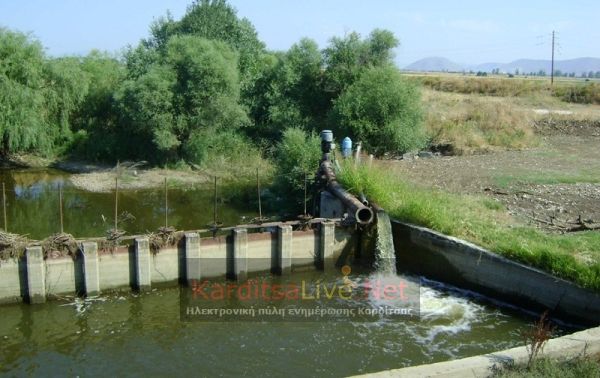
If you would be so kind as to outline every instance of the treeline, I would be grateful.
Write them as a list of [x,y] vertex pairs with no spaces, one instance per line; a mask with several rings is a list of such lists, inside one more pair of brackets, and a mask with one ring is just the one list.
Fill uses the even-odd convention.
[[189,6],[185,15],[178,21],[168,15],[151,24],[149,37],[130,47],[119,57],[96,51],[84,57],[47,57],[40,43],[28,35],[0,28],[0,132],[2,136],[1,153],[5,156],[15,153],[66,154],[92,160],[144,159],[156,164],[184,162],[200,164],[214,156],[259,149],[264,153],[272,153],[287,129],[299,129],[306,134],[326,128],[362,141],[367,149],[377,154],[388,152],[400,153],[423,144],[424,138],[420,125],[419,93],[414,85],[405,81],[393,64],[393,49],[398,46],[398,40],[390,31],[376,29],[365,38],[356,33],[333,38],[323,50],[311,39],[303,39],[284,52],[268,51],[250,21],[238,17],[235,10],[224,0],[199,0]]

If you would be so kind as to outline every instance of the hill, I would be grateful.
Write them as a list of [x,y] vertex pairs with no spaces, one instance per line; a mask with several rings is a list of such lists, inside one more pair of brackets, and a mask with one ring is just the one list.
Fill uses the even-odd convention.
[[[461,65],[443,57],[431,57],[419,60],[405,67],[404,69],[414,71],[452,71],[456,72],[465,70],[490,72],[495,69],[499,69],[502,73],[513,73],[517,70],[523,73],[537,72],[542,70],[549,74],[552,61],[548,60],[520,59],[508,63],[496,63],[492,62],[469,66],[470,65]],[[575,73],[578,77],[583,73],[587,73],[591,71],[596,72],[600,71],[600,58],[585,57],[567,60],[555,60],[555,70],[559,70],[565,73]]]
[[414,71],[444,71],[457,72],[463,70],[463,66],[457,63],[453,62],[448,59],[441,57],[429,57],[417,61],[405,67],[404,69]]

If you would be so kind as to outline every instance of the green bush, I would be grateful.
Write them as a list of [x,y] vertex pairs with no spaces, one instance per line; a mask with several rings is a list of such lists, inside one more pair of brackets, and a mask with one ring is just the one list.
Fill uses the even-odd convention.
[[600,84],[594,83],[585,83],[587,84],[571,85],[557,85],[552,92],[553,96],[557,97],[566,102],[588,104],[600,104]]
[[337,135],[350,135],[355,141],[361,141],[367,150],[377,155],[381,155],[387,152],[399,154],[423,147],[425,143],[425,134],[422,127],[422,115],[420,103],[420,94],[417,87],[404,79],[398,70],[391,66],[369,69],[336,100],[331,115],[332,127],[337,131]]
[[270,165],[263,159],[259,150],[245,137],[238,132],[232,131],[201,130],[193,133],[183,147],[185,157],[187,161],[200,166],[210,174],[223,178],[231,178],[236,177],[237,179],[250,178],[254,179],[257,167],[262,177],[268,177],[271,173]]
[[304,189],[304,174],[311,178],[317,170],[321,154],[319,137],[313,133],[307,133],[303,130],[298,128],[288,128],[283,134],[282,141],[277,145],[276,158],[277,176],[275,182],[276,186],[282,193],[286,193],[286,197],[293,198],[301,203]]

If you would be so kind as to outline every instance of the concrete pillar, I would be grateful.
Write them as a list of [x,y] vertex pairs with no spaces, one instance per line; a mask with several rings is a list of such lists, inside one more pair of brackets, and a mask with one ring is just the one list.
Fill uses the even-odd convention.
[[99,271],[98,250],[96,242],[84,242],[82,245],[83,267],[85,290],[87,297],[100,294]]
[[198,233],[185,233],[185,247],[186,269],[186,278],[189,286],[193,280],[200,280],[201,278],[200,246],[200,237]]
[[285,275],[291,273],[292,257],[292,240],[293,234],[292,227],[288,225],[278,225],[278,263],[277,270],[280,274]]
[[151,287],[151,257],[148,238],[135,238],[135,252],[136,274],[136,282],[137,288],[141,291],[148,291]]
[[334,269],[335,267],[334,251],[335,229],[335,223],[331,222],[322,222],[320,229],[320,261],[323,265],[323,269],[326,271]]
[[44,303],[46,300],[45,273],[45,265],[41,246],[35,246],[26,248],[26,259],[27,273],[28,291],[29,301],[31,304]]
[[248,241],[247,230],[243,228],[237,228],[233,230],[233,261],[234,273],[238,281],[244,281],[247,277],[247,267]]

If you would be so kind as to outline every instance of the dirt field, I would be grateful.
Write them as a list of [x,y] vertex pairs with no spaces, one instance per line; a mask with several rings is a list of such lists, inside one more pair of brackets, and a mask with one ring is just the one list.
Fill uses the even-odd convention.
[[483,194],[499,202],[521,220],[545,229],[561,232],[598,227],[600,223],[600,121],[572,121],[560,119],[537,122],[536,131],[540,139],[539,147],[521,151],[503,151],[473,156],[436,156],[429,158],[417,158],[381,162],[410,181],[424,186],[461,194]]

